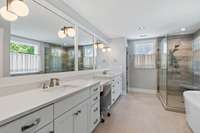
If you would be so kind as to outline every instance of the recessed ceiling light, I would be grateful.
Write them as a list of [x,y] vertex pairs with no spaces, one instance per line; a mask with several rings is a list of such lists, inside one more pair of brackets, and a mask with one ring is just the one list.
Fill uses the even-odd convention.
[[182,32],[186,31],[186,28],[184,27],[180,29]]
[[145,27],[143,26],[139,26],[138,29],[140,31],[145,29]]

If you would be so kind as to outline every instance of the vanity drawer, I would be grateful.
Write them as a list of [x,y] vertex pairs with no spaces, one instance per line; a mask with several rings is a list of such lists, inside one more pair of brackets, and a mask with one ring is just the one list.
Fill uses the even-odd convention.
[[54,118],[56,118],[68,111],[83,101],[89,98],[90,91],[89,89],[85,89],[85,90],[78,92],[77,93],[66,98],[54,104]]
[[100,86],[98,85],[94,85],[96,86],[91,87],[90,94],[93,95],[98,92],[99,94],[100,92]]
[[90,98],[90,102],[92,106],[93,105],[98,102],[100,101],[100,93],[96,93],[95,95]]
[[0,127],[0,133],[34,133],[49,123],[53,121],[53,105],[48,107],[47,107],[33,113],[26,116],[22,118],[12,122],[2,127]]
[[44,127],[35,133],[54,133],[53,127],[53,123],[50,124]]
[[96,127],[100,121],[100,102],[97,102],[96,104],[92,106],[91,111],[91,118],[90,123],[91,131],[93,131]]

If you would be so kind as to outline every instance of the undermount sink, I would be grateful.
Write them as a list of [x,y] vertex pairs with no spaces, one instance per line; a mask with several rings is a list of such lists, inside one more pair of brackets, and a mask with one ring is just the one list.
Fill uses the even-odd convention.
[[79,88],[80,86],[79,85],[75,85],[65,84],[66,85],[61,85],[65,88]]
[[52,91],[63,90],[67,87],[65,86],[54,86],[56,87],[51,87],[44,89],[41,90],[43,91]]

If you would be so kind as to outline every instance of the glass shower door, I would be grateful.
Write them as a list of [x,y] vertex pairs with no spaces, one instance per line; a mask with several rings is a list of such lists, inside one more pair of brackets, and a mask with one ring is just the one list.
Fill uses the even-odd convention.
[[158,56],[158,90],[161,97],[162,102],[165,104],[166,107],[167,101],[167,38],[161,38],[159,41],[158,45],[159,49]]
[[183,109],[184,111],[184,105],[183,92],[185,91],[185,87],[184,86],[192,85],[193,74],[192,73],[192,41],[193,39],[191,35],[186,35],[184,36],[173,36],[168,38],[168,58],[167,85],[167,106],[170,108],[182,111]]

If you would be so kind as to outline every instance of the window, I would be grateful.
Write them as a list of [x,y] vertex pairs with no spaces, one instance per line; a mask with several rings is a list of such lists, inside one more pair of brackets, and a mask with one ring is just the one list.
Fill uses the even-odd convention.
[[23,74],[32,73],[36,73],[40,72],[40,59],[39,55],[38,46],[36,45],[30,44],[12,40],[10,43],[10,74],[13,75]]
[[155,68],[156,65],[155,60],[156,62],[155,47],[155,41],[136,41],[134,44],[134,64],[135,68]]
[[82,46],[79,46],[79,70],[82,70],[93,69],[93,45],[86,45]]
[[74,57],[75,59],[74,51],[74,47],[73,45],[69,46],[62,47],[57,45],[50,44],[49,46],[45,48],[45,73],[59,72],[74,71]]
[[79,30],[78,41],[78,70],[89,70],[94,68],[94,37],[89,33],[80,28]]

